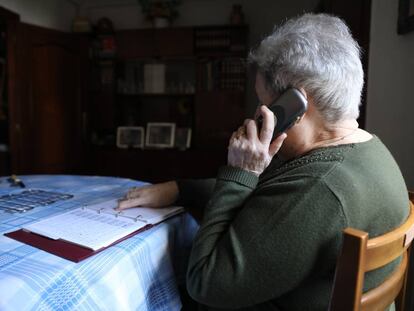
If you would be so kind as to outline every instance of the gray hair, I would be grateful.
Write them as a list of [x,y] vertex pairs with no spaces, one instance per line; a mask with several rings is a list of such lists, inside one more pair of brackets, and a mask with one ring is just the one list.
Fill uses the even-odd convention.
[[363,83],[363,71],[360,56],[360,48],[357,42],[353,39],[348,27],[340,18],[324,14],[305,14],[297,18],[290,19],[261,42],[257,49],[250,52],[249,61],[254,64],[265,79],[266,86],[275,92],[280,92],[290,87],[303,88],[312,98],[317,108],[327,121],[331,122],[358,117],[361,94]]

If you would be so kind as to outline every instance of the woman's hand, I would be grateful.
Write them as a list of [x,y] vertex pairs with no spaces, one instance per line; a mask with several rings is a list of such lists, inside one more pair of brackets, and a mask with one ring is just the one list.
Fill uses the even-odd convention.
[[259,176],[266,168],[270,163],[273,157],[279,150],[284,140],[287,136],[285,132],[277,137],[273,142],[272,137],[275,125],[274,113],[264,105],[260,107],[260,113],[263,117],[263,124],[260,133],[258,133],[258,129],[255,121],[247,119],[244,123],[244,126],[240,127],[231,137],[228,149],[228,165],[235,167],[238,167],[251,172]]
[[162,183],[140,187],[133,188],[128,191],[125,198],[120,200],[118,204],[117,210],[121,210],[126,209],[133,207],[142,206],[155,208],[159,208],[169,206],[173,204],[178,198],[179,191],[177,183],[173,181]]

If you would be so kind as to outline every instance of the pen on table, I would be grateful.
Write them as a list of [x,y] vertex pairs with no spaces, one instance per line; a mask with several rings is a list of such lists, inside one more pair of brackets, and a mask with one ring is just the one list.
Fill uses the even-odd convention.
[[9,179],[8,177],[8,180],[11,184],[13,186],[18,186],[22,188],[25,188],[25,185],[21,179],[20,179],[15,175],[11,175]]

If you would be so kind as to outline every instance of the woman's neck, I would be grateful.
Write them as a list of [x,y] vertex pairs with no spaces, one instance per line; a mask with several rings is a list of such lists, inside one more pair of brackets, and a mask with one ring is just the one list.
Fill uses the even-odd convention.
[[345,120],[331,124],[324,123],[314,124],[303,124],[296,128],[292,128],[292,132],[288,134],[286,143],[281,149],[281,155],[285,158],[295,158],[307,153],[312,150],[320,148],[360,142],[366,141],[372,138],[370,134],[359,128],[356,120]]
[[311,150],[316,148],[335,145],[346,144],[354,141],[356,135],[360,129],[358,124],[356,120],[345,120],[343,121],[337,122],[334,124],[324,124],[320,126],[314,128],[313,137],[309,140],[309,144],[308,148]]

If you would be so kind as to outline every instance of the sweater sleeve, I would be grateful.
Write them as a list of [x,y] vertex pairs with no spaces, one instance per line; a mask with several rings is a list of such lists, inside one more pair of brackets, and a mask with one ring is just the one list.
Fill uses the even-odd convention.
[[226,167],[219,171],[214,191],[207,205],[202,223],[193,244],[187,275],[187,287],[190,294],[195,300],[210,307],[223,308],[243,308],[275,299],[297,287],[314,273],[323,273],[323,269],[330,269],[334,266],[341,237],[340,233],[345,224],[340,203],[321,180],[309,177],[287,179],[256,191],[257,177],[245,171]]
[[185,179],[176,181],[178,186],[179,192],[179,197],[176,203],[177,205],[181,205],[187,208],[204,209],[212,194],[216,180],[217,179],[212,178],[208,179]]

